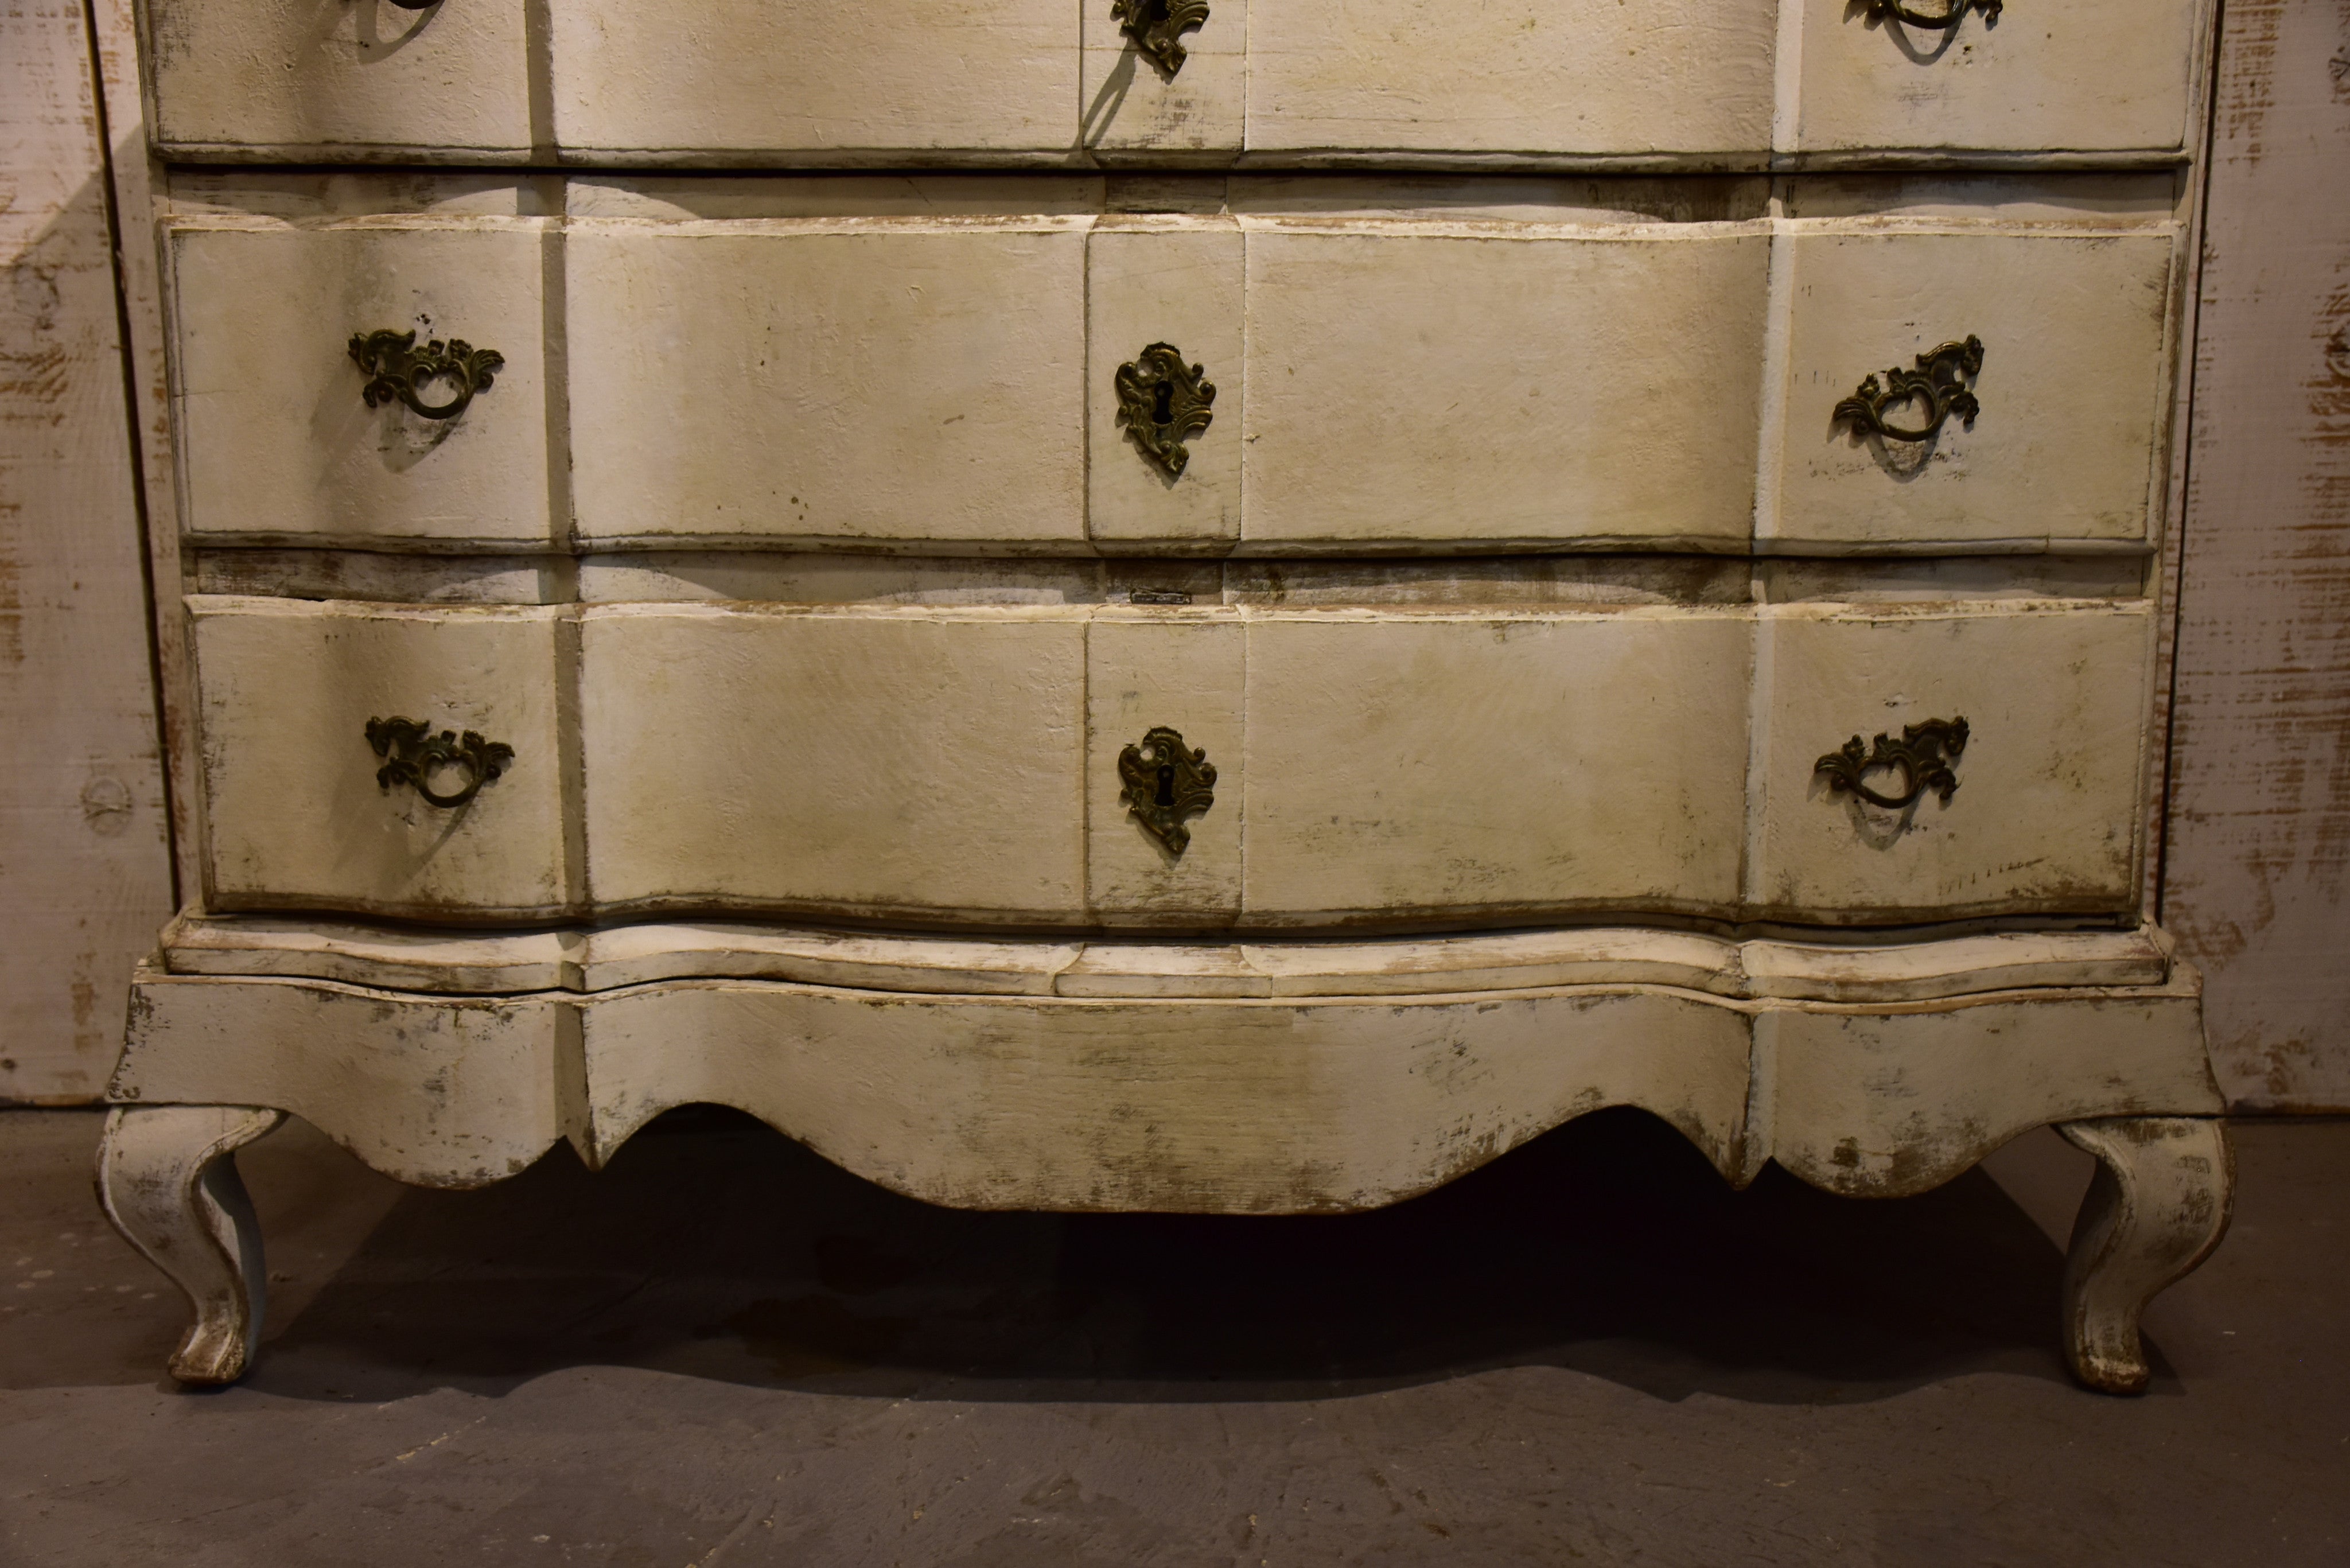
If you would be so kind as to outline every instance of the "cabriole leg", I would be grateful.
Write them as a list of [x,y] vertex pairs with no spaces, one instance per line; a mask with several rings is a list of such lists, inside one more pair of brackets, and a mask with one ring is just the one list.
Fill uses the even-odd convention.
[[109,1116],[98,1154],[97,1184],[102,1207],[119,1231],[186,1293],[194,1307],[195,1320],[168,1364],[172,1376],[187,1384],[225,1384],[239,1378],[249,1366],[262,1324],[266,1285],[261,1238],[250,1201],[235,1168],[234,1152],[278,1127],[284,1112],[246,1106],[133,1106],[115,1108]]
[[2143,1310],[2153,1296],[2199,1264],[2217,1244],[2229,1222],[2234,1163],[2222,1125],[2213,1118],[2126,1117],[2064,1123],[2057,1130],[2101,1162],[2076,1220],[2063,1283],[2064,1343],[2074,1376],[2092,1388],[2116,1394],[2142,1394],[2150,1379],[2138,1327]]

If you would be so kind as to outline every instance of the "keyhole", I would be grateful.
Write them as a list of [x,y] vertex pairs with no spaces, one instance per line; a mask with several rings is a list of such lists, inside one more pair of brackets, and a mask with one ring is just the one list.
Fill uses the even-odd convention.
[[1157,771],[1157,785],[1156,805],[1171,807],[1175,805],[1174,791],[1174,767],[1170,764],[1161,764]]
[[1162,381],[1157,385],[1154,393],[1154,421],[1162,427],[1172,422],[1172,383]]

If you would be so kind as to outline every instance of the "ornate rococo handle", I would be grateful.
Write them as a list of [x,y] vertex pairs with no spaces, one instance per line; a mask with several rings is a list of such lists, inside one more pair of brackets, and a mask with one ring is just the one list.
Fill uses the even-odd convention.
[[1143,453],[1170,477],[1180,477],[1190,455],[1185,441],[1204,432],[1211,422],[1216,387],[1205,379],[1203,365],[1186,365],[1179,348],[1161,341],[1146,347],[1136,360],[1119,366],[1113,379],[1119,405],[1115,422],[1125,427]]
[[[495,375],[505,364],[496,350],[474,348],[463,339],[432,340],[418,348],[415,331],[399,332],[385,329],[353,335],[348,346],[349,358],[369,377],[361,393],[368,407],[374,408],[396,399],[422,418],[445,421],[461,415],[476,393],[490,389]],[[427,404],[421,392],[424,384],[442,378],[456,383],[457,393],[444,404]]]
[[1871,21],[1897,20],[1906,25],[1927,30],[1949,30],[1956,27],[1971,4],[1981,11],[1988,25],[1997,26],[2002,8],[2002,0],[1950,0],[1949,8],[1939,16],[1917,13],[1897,0],[1866,0],[1867,16]]
[[[486,741],[476,732],[432,731],[427,723],[398,716],[369,720],[365,735],[374,753],[387,760],[376,774],[379,785],[387,790],[398,784],[410,784],[430,805],[453,809],[472,800],[484,784],[498,778],[515,755],[511,745]],[[450,794],[436,793],[430,784],[431,774],[443,768],[463,768],[467,776],[463,788]]]
[[1196,31],[1205,24],[1211,12],[1207,0],[1113,0],[1111,16],[1142,53],[1149,55],[1165,77],[1171,78],[1180,68],[1189,55],[1179,36],[1185,31]]
[[1167,725],[1151,727],[1140,742],[1125,745],[1118,762],[1124,802],[1141,825],[1176,857],[1182,856],[1191,838],[1184,818],[1204,813],[1213,805],[1217,769],[1207,762],[1204,749],[1189,749],[1180,732]]
[[[1929,720],[1920,724],[1905,726],[1899,742],[1879,732],[1867,749],[1856,734],[1841,748],[1817,759],[1814,773],[1826,774],[1831,794],[1849,793],[1887,810],[1905,810],[1932,790],[1947,806],[1959,785],[1951,765],[1962,753],[1969,737],[1968,722],[1962,716],[1952,721]],[[1864,774],[1880,769],[1900,769],[1904,781],[1904,792],[1896,797],[1882,794],[1866,784]]]
[[[1970,428],[1980,410],[1979,401],[1965,381],[1980,372],[1985,353],[1981,339],[1971,335],[1962,342],[1948,342],[1917,357],[1917,369],[1889,368],[1883,386],[1875,375],[1866,378],[1853,395],[1836,403],[1830,424],[1850,423],[1861,432],[1904,442],[1921,442],[1932,439],[1953,414]],[[1887,421],[1886,411],[1916,400],[1931,409],[1931,418],[1924,426],[1908,430]]]

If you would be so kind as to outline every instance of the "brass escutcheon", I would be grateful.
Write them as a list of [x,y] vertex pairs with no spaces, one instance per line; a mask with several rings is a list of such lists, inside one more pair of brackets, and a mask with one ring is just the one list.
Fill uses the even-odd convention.
[[1204,379],[1203,365],[1186,366],[1180,349],[1161,341],[1146,347],[1137,359],[1118,367],[1114,382],[1119,405],[1115,422],[1126,428],[1142,452],[1171,478],[1180,476],[1188,463],[1189,452],[1184,441],[1207,431],[1217,388]]
[[1111,14],[1121,29],[1169,79],[1180,70],[1188,55],[1179,35],[1186,31],[1196,31],[1207,22],[1211,9],[1206,0],[1113,0]]
[[1184,818],[1204,813],[1213,805],[1217,770],[1207,762],[1204,749],[1190,749],[1178,731],[1167,726],[1154,726],[1140,742],[1124,746],[1118,762],[1124,801],[1136,818],[1174,856],[1180,857],[1191,838]]

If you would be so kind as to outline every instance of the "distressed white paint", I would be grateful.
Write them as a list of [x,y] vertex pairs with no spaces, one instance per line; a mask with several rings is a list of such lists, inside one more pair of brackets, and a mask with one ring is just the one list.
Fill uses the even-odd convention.
[[188,914],[173,921],[161,939],[166,968],[179,974],[304,976],[388,989],[472,994],[561,989],[593,992],[680,978],[764,979],[883,992],[1003,995],[1351,997],[1525,990],[1583,984],[1662,985],[1728,997],[1858,1002],[1922,1002],[1989,991],[2160,985],[2171,971],[2167,939],[2157,929],[2004,933],[1852,945],[1751,940],[1635,927],[1581,927],[1420,938],[1301,939],[1241,943],[997,939],[801,929],[770,923],[642,922],[549,931],[464,933],[355,925],[303,917]]
[[155,137],[166,155],[300,161],[523,162],[535,142],[528,76],[527,0],[477,0],[408,10],[389,0],[320,5],[312,0],[146,0],[146,63],[156,107]]
[[585,1089],[577,1075],[578,1040],[563,1004],[539,995],[485,999],[410,995],[312,981],[167,976],[142,970],[134,988],[129,1037],[108,1096],[120,1104],[244,1104],[298,1114],[376,1169],[412,1184],[448,1188],[473,1187],[517,1174],[567,1136],[585,1150]]
[[683,13],[665,0],[610,0],[609,4],[550,7],[554,119],[562,148],[589,162],[636,152],[669,161],[801,161],[806,155],[880,152],[917,165],[955,153],[1070,151],[1078,87],[1077,10],[1065,0],[891,0],[887,4],[825,4],[811,0],[699,0]]
[[[1989,607],[1787,605],[1761,612],[1756,709],[1762,730],[1752,791],[1762,831],[1748,867],[1745,907],[1750,916],[1867,924],[2004,911],[2117,911],[2130,907],[2134,893],[2152,626],[2144,601],[2104,605],[2057,601]],[[1962,718],[1970,728],[1949,804],[1931,793],[1899,813],[1833,793],[1814,763],[1857,734],[1866,747],[1881,732],[1899,741],[1906,726]],[[1890,795],[1906,788],[1898,769],[1870,774],[1869,786]]]
[[[556,665],[559,611],[501,607],[411,607],[282,599],[190,598],[199,691],[207,904],[213,909],[314,909],[441,919],[546,919],[573,906],[565,822],[577,815],[566,803]],[[460,807],[435,807],[407,785],[382,786],[366,732],[369,720],[398,715],[455,732],[473,731],[515,750],[506,770]],[[443,794],[462,788],[463,773],[439,773],[432,784]]]
[[1251,0],[1248,143],[1252,152],[1375,151],[1554,152],[1646,155],[1757,150],[1768,145],[1772,116],[1774,8],[1765,0],[1660,0],[1627,6],[1612,0],[1555,0],[1544,5],[1428,5],[1419,0]]
[[0,15],[0,723],[9,739],[0,785],[0,1098],[75,1103],[98,1095],[119,1037],[129,971],[174,900],[143,592],[138,473],[109,220],[109,170],[91,41],[80,6],[18,6]]
[[[1243,235],[1233,222],[1131,219],[1096,228],[1087,240],[1086,390],[1088,471],[1087,524],[1094,540],[1148,546],[1156,541],[1195,541],[1212,547],[1238,538],[1246,397]],[[1209,428],[1187,442],[1188,456],[1181,475],[1172,478],[1139,448],[1118,420],[1118,371],[1151,344],[1173,345],[1215,389]]]
[[1109,0],[1088,0],[1081,6],[1082,72],[1078,142],[1107,162],[1227,161],[1243,146],[1251,34],[1248,0],[1215,0],[1204,26],[1179,36],[1186,56],[1171,76],[1141,52],[1112,14]]
[[2203,1048],[2199,976],[2181,965],[2164,987],[2038,994],[2002,993],[1876,1011],[1817,1004],[1773,1004],[1757,1016],[1758,1094],[1770,1101],[1772,1158],[1814,1185],[1843,1193],[1895,1196],[1928,1190],[1958,1175],[2012,1137],[2036,1126],[2100,1116],[2215,1116],[2222,1107]]
[[1082,611],[1053,607],[847,611],[677,605],[599,607],[585,613],[581,628],[582,722],[590,885],[602,909],[798,909],[874,915],[952,913],[962,919],[1070,919],[1082,909],[1085,881],[1082,786],[1086,630]]
[[1492,615],[1326,610],[1253,614],[1248,628],[1246,756],[1222,785],[1239,795],[1245,817],[1244,901],[1253,921],[1299,925],[1443,914],[1523,922],[1573,909],[1724,909],[1736,899],[1746,759],[1745,716],[1752,621],[1746,612],[1630,608],[1616,611]]
[[1769,238],[1747,225],[1650,226],[1633,232],[1509,223],[1456,229],[1432,223],[1295,223],[1251,219],[1247,234],[1247,356],[1243,536],[1252,544],[1334,551],[1404,540],[1546,541],[1637,537],[1667,545],[1735,545],[1749,534],[1767,276]]
[[1079,542],[1084,536],[1085,234],[1066,223],[743,220],[651,226],[579,221],[567,238],[570,410],[577,428],[604,434],[575,444],[574,481],[578,534],[600,541],[762,536],[834,542],[885,540]]
[[[1956,27],[1941,32],[1872,17],[1847,0],[1782,0],[1786,9],[1801,9],[1801,68],[1797,102],[1780,105],[1793,133],[1777,139],[1782,151],[1856,156],[1948,149],[2019,155],[2062,151],[2179,155],[2186,151],[2189,105],[2197,99],[2210,8],[2200,0],[2083,0],[2002,12],[1996,24],[1971,7]],[[1929,14],[1948,8],[1930,2],[1912,8]]]
[[[1776,514],[1762,518],[1759,532],[1786,550],[1929,540],[1960,543],[2059,539],[2141,541],[2148,537],[2158,434],[2168,409],[2167,348],[2175,233],[2143,234],[1817,232],[1802,223],[1779,237],[1790,275],[1783,441],[1774,486]],[[1970,383],[1982,410],[1970,425],[1954,417],[1924,444],[1863,436],[1834,412],[1869,377],[1915,369],[1919,356],[1973,336],[1983,345],[1983,364]],[[1898,426],[1918,429],[1931,415],[1914,400],[1885,410]]]
[[[193,220],[171,230],[175,400],[187,528],[192,536],[356,544],[402,540],[526,542],[550,538],[542,276],[553,239],[537,219],[421,217],[290,224],[258,218]],[[370,409],[362,399],[369,379],[347,351],[351,337],[379,330],[416,331],[419,341],[460,339],[504,356],[504,367],[455,419],[429,421],[394,400]],[[436,402],[452,394],[447,381],[427,386]]]
[[[1087,903],[1097,919],[1114,925],[1215,926],[1235,919],[1242,904],[1243,808],[1234,765],[1243,756],[1246,629],[1233,610],[1137,608],[1097,611],[1087,622],[1086,786]],[[1218,773],[1216,805],[1183,824],[1191,836],[1180,855],[1155,836],[1128,807],[1118,764],[1122,753],[1162,724],[1180,732],[1185,748],[1202,753]]]

